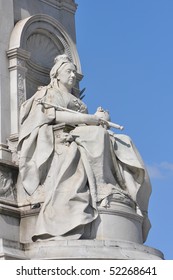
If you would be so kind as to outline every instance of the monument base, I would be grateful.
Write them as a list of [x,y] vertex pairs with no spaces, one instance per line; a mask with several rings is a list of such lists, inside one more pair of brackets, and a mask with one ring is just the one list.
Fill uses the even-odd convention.
[[64,259],[96,260],[100,259],[101,260],[160,260],[165,259],[163,255],[159,250],[139,244],[133,242],[129,242],[120,240],[113,241],[109,240],[70,240],[58,241],[54,240],[44,241],[33,243],[24,244],[16,242],[12,242],[7,240],[1,239],[0,242],[0,259],[23,259],[27,260],[31,259],[44,260],[66,260]]
[[23,244],[20,243],[16,241],[13,241],[1,238],[0,241],[0,260],[18,260],[27,259],[27,257],[25,255]]
[[[136,213],[136,208],[132,207],[130,199],[128,197],[127,201],[120,200],[120,198],[111,198],[108,208],[98,205],[98,215],[97,219],[90,224],[85,226],[85,231],[81,238],[83,240],[96,240],[100,241],[107,240],[122,240],[136,243],[143,244],[143,235],[142,230],[143,216]],[[25,243],[32,243],[32,237],[35,233],[35,226],[41,207],[41,203],[37,203],[39,208],[35,208],[34,205],[26,205],[23,207],[21,207],[20,234],[20,242]],[[59,236],[59,239],[57,235],[56,240],[62,240],[64,241],[63,237]]]

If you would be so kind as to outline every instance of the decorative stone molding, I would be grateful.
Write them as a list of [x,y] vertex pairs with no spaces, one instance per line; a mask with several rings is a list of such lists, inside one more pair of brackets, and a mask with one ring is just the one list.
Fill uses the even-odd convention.
[[115,241],[87,240],[74,240],[52,241],[45,241],[25,244],[14,241],[7,240],[2,238],[0,241],[0,259],[7,260],[9,259],[18,260],[26,259],[27,260],[31,259],[44,260],[50,259],[55,260],[62,260],[67,258],[71,260],[81,259],[82,260],[122,260],[163,260],[164,258],[162,252],[153,248],[139,244],[124,241],[120,240]]
[[0,159],[2,159],[6,161],[7,162],[11,162],[11,154],[10,150],[9,150],[7,145],[5,144],[0,143]]
[[18,166],[18,157],[17,150],[18,138],[18,134],[12,134],[7,140],[9,150],[11,151],[12,157],[12,163],[16,166]]
[[13,183],[12,176],[11,172],[8,172],[1,167],[0,170],[0,196],[4,196],[8,195],[9,192],[11,195],[11,190]]
[[17,76],[18,80],[18,83],[17,81],[18,87],[18,103],[20,109],[21,104],[26,100],[25,95],[25,81],[24,83],[25,78],[24,74],[18,73],[18,78]]
[[49,5],[55,8],[60,9],[64,9],[68,11],[68,12],[75,13],[77,8],[77,5],[74,0],[63,0],[65,1],[57,0],[40,0],[40,1]]
[[[13,30],[11,35],[9,48],[11,51],[14,47],[17,48],[23,48],[21,49],[31,52],[29,51],[33,50],[32,57],[34,52],[34,48],[38,42],[33,36],[37,37],[46,36],[50,43],[55,45],[57,49],[57,54],[65,52],[71,57],[73,61],[76,65],[78,70],[78,73],[81,74],[81,68],[79,59],[75,44],[59,22],[53,18],[47,15],[39,14],[40,15],[35,15],[20,21],[16,25]],[[34,47],[30,48],[29,42],[32,38],[32,45],[34,42]],[[42,45],[39,45],[39,51],[42,52]],[[44,56],[42,61],[44,64],[45,58]],[[54,58],[54,53],[53,56]]]
[[12,48],[7,51],[7,55],[9,59],[9,69],[10,71],[18,69],[23,70],[23,68],[26,69],[26,62],[28,58],[29,60],[30,54],[29,52],[25,50],[20,48],[21,47],[15,47],[13,48]]
[[13,167],[3,163],[4,162],[0,162],[0,200],[4,199],[4,201],[7,201],[16,202],[16,198],[17,194],[16,189],[17,173],[17,168]]
[[26,99],[26,72],[27,74],[26,61],[29,59],[30,55],[27,51],[20,48],[14,48],[7,51],[7,55],[9,59],[10,80],[10,95],[11,103],[10,101],[11,111],[11,132],[12,134],[16,132],[18,132],[18,127],[19,111],[21,103],[23,103]]
[[70,260],[76,259],[85,260],[87,259],[98,260],[161,260],[164,258],[162,253],[159,250],[136,243],[119,240],[69,240],[57,241],[45,241],[33,243],[29,243],[24,245],[25,255],[27,259],[47,259],[49,255],[49,259],[72,259]]

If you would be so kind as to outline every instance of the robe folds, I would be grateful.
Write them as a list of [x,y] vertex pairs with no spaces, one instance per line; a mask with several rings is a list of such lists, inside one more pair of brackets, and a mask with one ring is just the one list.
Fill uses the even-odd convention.
[[[87,112],[87,109],[82,102],[69,93],[65,95],[48,87],[43,87],[32,97],[23,104],[21,108],[20,121],[20,130],[18,147],[19,157],[19,176],[20,186],[18,191],[19,203],[26,203],[27,199],[32,202],[32,197],[37,194],[41,186],[44,193],[44,197],[41,209],[38,217],[33,240],[55,237],[74,239],[80,239],[85,232],[85,227],[93,222],[98,216],[97,203],[101,203],[105,206],[108,197],[117,192],[118,189],[123,189],[136,204],[144,218],[143,223],[143,237],[145,241],[150,225],[147,214],[149,195],[150,197],[151,189],[149,178],[143,162],[135,146],[130,138],[123,134],[115,134],[111,131],[107,130],[101,126],[87,125],[80,125],[75,127],[69,132],[62,132],[60,138],[56,141],[56,137],[55,127],[58,122],[56,118],[56,108],[49,106],[44,106],[39,100],[76,111]],[[22,196],[20,192],[26,193]]]

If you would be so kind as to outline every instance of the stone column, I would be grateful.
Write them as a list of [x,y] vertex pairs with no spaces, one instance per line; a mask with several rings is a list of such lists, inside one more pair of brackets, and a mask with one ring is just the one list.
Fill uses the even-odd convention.
[[6,51],[8,50],[9,41],[12,29],[13,29],[14,25],[13,2],[13,0],[3,1],[5,0],[0,0],[0,159],[5,160],[10,160],[11,155],[7,149],[6,140],[10,132],[10,108],[9,103],[10,105],[10,79],[8,67],[8,59],[6,55]]
[[18,126],[19,112],[21,104],[26,100],[26,80],[25,75],[27,71],[26,66],[25,68],[26,60],[30,57],[30,53],[26,51],[19,48],[15,48],[10,50],[7,53],[9,60],[10,80],[11,81],[10,86],[10,92],[11,102],[10,106],[11,114],[11,133],[9,134],[14,134],[19,131],[18,130]]

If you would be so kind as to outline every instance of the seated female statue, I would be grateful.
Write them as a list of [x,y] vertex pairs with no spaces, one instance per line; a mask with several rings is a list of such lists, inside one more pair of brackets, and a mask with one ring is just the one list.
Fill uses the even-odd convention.
[[110,202],[112,198],[116,198],[125,199],[131,201],[132,205],[143,217],[143,237],[145,241],[150,225],[147,216],[148,201],[150,194],[150,184],[147,173],[142,160],[139,154],[131,140],[128,136],[121,134],[115,134],[107,129],[109,126],[108,122],[102,118],[98,112],[94,115],[88,114],[86,105],[78,98],[73,95],[73,88],[76,82],[76,67],[66,55],[61,55],[55,58],[55,63],[50,72],[51,81],[49,85],[41,88],[28,100],[21,106],[20,127],[20,131],[18,149],[20,157],[19,163],[20,179],[22,189],[19,188],[19,197],[22,197],[20,193],[25,193],[25,202],[23,197],[23,203],[27,202],[33,204],[36,200],[40,200],[41,208],[38,217],[33,240],[52,238],[63,239],[63,238],[74,239],[84,238],[86,227],[92,224],[98,217],[98,207],[110,207]]

